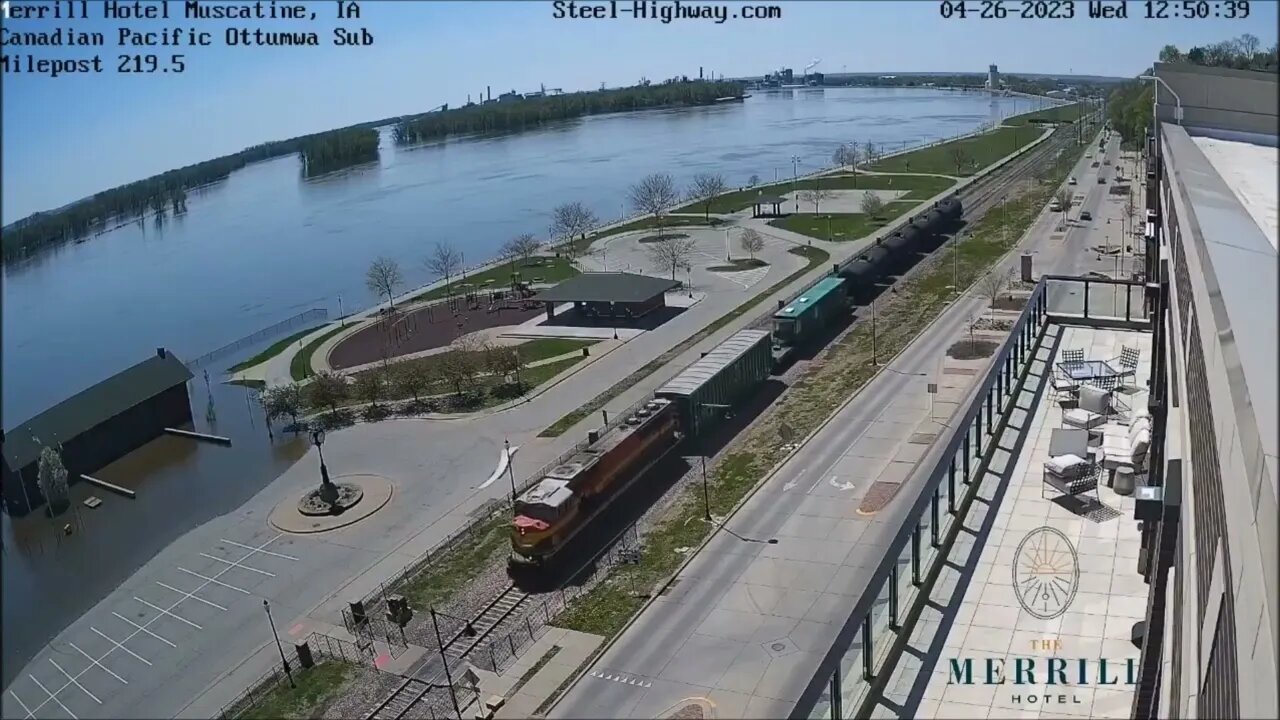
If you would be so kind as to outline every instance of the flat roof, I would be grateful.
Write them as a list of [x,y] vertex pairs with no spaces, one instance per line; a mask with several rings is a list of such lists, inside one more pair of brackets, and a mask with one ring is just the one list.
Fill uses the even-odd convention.
[[88,388],[5,433],[3,447],[3,458],[8,467],[15,472],[38,459],[43,446],[66,443],[83,433],[175,386],[184,384],[193,377],[187,367],[169,351],[162,357],[158,354]]
[[573,277],[551,288],[539,292],[534,299],[546,302],[604,302],[639,303],[648,301],[678,287],[679,283],[673,280],[623,272],[589,272]]
[[1267,146],[1238,140],[1230,140],[1204,136],[1192,136],[1193,143],[1198,147],[1257,224],[1274,249],[1278,246],[1277,235],[1280,222],[1277,212],[1277,173],[1280,168],[1280,148]]
[[834,290],[842,286],[844,279],[837,277],[827,277],[815,285],[775,314],[775,316],[790,317],[796,316],[808,306],[825,296]]
[[762,339],[770,335],[769,331],[746,329],[738,332],[687,368],[658,390],[656,394],[663,395],[688,396],[751,349]]
[[776,196],[758,196],[753,201],[754,204],[759,205],[778,205],[785,202],[784,198]]

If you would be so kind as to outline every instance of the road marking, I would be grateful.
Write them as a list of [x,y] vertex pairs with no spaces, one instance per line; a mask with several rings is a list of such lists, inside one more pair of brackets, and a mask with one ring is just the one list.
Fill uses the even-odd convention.
[[228,540],[224,538],[220,538],[220,542],[224,542],[241,548],[251,550],[256,553],[274,556],[293,561],[298,561],[299,558],[284,554],[252,548],[251,546],[246,545],[233,541]]
[[33,716],[30,710],[27,706],[16,693],[11,688],[9,691],[11,695],[18,703],[22,708],[22,709],[28,713],[28,717]]
[[[95,665],[118,680],[123,684],[128,684],[127,681],[93,658],[75,644],[69,642],[70,647],[81,653],[84,657],[90,661],[91,667]],[[83,671],[77,674],[76,678],[83,674]],[[59,694],[66,686],[59,690]]]
[[74,720],[78,720],[78,717],[59,700],[54,693],[52,693],[33,675],[29,674],[29,676],[40,688],[44,692],[49,695],[49,699],[55,702]]
[[[161,608],[135,596],[134,599],[163,614],[168,615],[197,629],[202,630],[202,626],[188,620],[168,610]],[[177,603],[176,603],[170,607],[176,607]]]
[[101,706],[102,701],[96,696],[85,688],[78,680],[74,678],[68,673],[57,663],[52,658],[48,658],[51,664],[61,672],[66,677],[87,695]]
[[139,625],[127,618],[113,611],[112,614],[136,628],[137,630],[145,633],[160,641],[165,643],[173,648],[177,648],[176,644],[150,630],[145,626]]
[[645,688],[651,687],[652,682],[643,680],[636,678],[629,678],[623,674],[601,673],[598,671],[593,670],[589,672],[590,676],[615,682],[622,684],[627,684],[638,687]]
[[176,569],[217,585],[228,588],[247,595],[251,594],[250,592],[241,588],[195,572],[182,567]]
[[224,611],[228,610],[225,607],[204,599],[190,592],[180,590],[164,583],[156,580],[156,584],[164,588],[198,601],[215,608]]
[[[146,631],[146,627],[161,616],[157,615],[149,619],[146,624],[142,626],[138,626],[130,621],[130,624],[134,624],[137,629],[126,638],[123,642],[127,642],[134,637],[140,632]],[[43,701],[35,708],[28,711],[27,718],[34,718],[34,713],[47,705],[50,700],[61,703],[56,699],[56,694],[50,694],[49,698]],[[254,550],[259,550],[265,547],[281,537],[283,537],[283,533],[278,533],[273,537],[264,542]],[[110,655],[115,649],[114,647],[99,657],[99,660],[103,659]],[[231,569],[228,566],[215,575],[215,579]],[[61,687],[58,691],[59,694],[71,684],[68,682]],[[182,599],[173,603],[170,607],[171,609],[181,603]],[[86,668],[77,674],[77,678],[87,672],[88,668]],[[249,557],[254,553],[247,553],[242,560]],[[203,583],[200,587],[196,588],[197,592],[205,586]],[[112,612],[118,617],[124,618],[117,613]],[[101,667],[102,667],[97,661],[93,661]],[[74,714],[73,716],[73,720],[79,720],[74,717]],[[102,668],[106,671],[106,667]],[[83,651],[79,651],[83,653]],[[86,653],[86,657],[88,657]]]
[[854,489],[856,486],[854,483],[848,482],[837,484],[837,476],[832,476],[829,480],[830,485],[838,490],[847,491]]
[[251,553],[239,561],[231,561],[220,558],[201,552],[200,555],[207,558],[224,563],[232,567],[238,567],[270,577],[276,577],[273,573],[261,570],[242,564],[242,561],[251,555]]
[[[820,475],[815,481],[806,494],[811,494],[822,482],[822,478]],[[834,475],[832,478],[832,482],[834,482]]]
[[96,627],[90,626],[91,630],[118,647],[149,666],[153,664],[133,651],[97,629]]

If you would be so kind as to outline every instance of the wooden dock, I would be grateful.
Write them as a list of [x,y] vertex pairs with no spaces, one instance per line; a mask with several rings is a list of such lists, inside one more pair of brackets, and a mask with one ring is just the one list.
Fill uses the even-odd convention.
[[212,443],[228,446],[232,444],[231,438],[213,435],[175,428],[165,428],[165,432],[175,435]]

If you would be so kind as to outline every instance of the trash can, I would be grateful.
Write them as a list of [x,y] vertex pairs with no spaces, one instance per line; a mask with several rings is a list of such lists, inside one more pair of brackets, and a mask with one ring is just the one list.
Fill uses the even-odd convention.
[[1113,485],[1113,489],[1118,495],[1125,496],[1130,496],[1134,493],[1134,468],[1121,466],[1115,470]]

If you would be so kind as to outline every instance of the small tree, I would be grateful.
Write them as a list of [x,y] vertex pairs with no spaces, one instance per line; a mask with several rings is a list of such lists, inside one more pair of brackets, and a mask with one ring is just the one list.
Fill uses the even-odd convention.
[[439,278],[444,280],[446,284],[446,293],[451,294],[451,280],[453,276],[461,272],[463,265],[463,256],[461,252],[448,242],[436,242],[432,251],[425,261],[426,268]]
[[439,374],[455,391],[458,396],[464,395],[474,387],[475,378],[481,369],[481,360],[478,351],[479,341],[473,336],[464,336],[454,342],[451,350],[438,356],[437,369]]
[[369,290],[377,296],[383,296],[388,300],[390,307],[394,309],[394,297],[397,291],[403,284],[403,280],[399,266],[395,260],[385,257],[380,257],[373,261],[366,274],[366,283]]
[[383,368],[375,367],[355,375],[352,391],[357,399],[376,408],[381,400],[385,399],[387,388],[387,371]]
[[48,446],[44,446],[41,450],[38,462],[38,474],[37,481],[39,488],[47,503],[50,514],[54,514],[63,510],[69,501],[68,488],[68,473],[63,463],[60,449]]
[[716,198],[724,193],[726,189],[726,184],[721,174],[700,173],[695,175],[689,190],[689,199],[693,201],[699,201],[704,210],[704,217],[709,223],[709,209]]
[[523,367],[523,361],[516,347],[485,343],[483,350],[483,362],[486,370],[498,378],[504,378],[514,375],[518,389],[523,389],[520,371]]
[[1073,204],[1074,192],[1067,188],[1062,188],[1056,193],[1055,198],[1059,204],[1062,215],[1065,223],[1067,215]]
[[861,208],[864,214],[872,218],[877,218],[884,208],[885,204],[881,197],[873,191],[869,190],[864,193],[861,199]]
[[957,175],[964,175],[964,168],[972,161],[964,148],[960,146],[953,146],[950,151],[950,156],[956,166]]
[[993,270],[980,278],[978,282],[978,290],[982,296],[990,299],[991,317],[994,321],[994,312],[996,303],[1008,285],[1010,278],[1010,272]]
[[514,254],[520,257],[523,263],[527,264],[531,256],[538,251],[541,246],[541,244],[532,233],[523,233],[512,239],[509,243]]
[[695,248],[695,242],[689,238],[679,237],[668,237],[647,245],[647,251],[652,261],[659,267],[664,269],[670,268],[673,282],[676,278],[676,273],[679,267],[687,266]]
[[741,234],[740,239],[740,244],[743,250],[749,253],[749,255],[754,261],[756,253],[761,251],[765,245],[764,240],[760,233],[754,229],[750,228],[745,228]]
[[748,180],[748,187],[754,187],[760,183],[762,178],[757,174],[752,174]]
[[328,371],[322,371],[313,376],[311,380],[306,386],[305,396],[308,406],[315,410],[327,409],[336,412],[339,404],[346,400],[349,396],[350,388],[347,380],[344,376]]
[[268,422],[288,415],[296,429],[298,421],[297,419],[304,406],[302,387],[296,383],[287,383],[289,384],[268,387],[258,396]]
[[629,189],[630,202],[637,211],[654,217],[658,232],[658,237],[662,239],[663,223],[663,218],[669,208],[677,202],[678,196],[675,184],[670,175],[662,173],[654,173],[645,177]]
[[801,191],[800,195],[800,199],[805,202],[812,203],[814,207],[814,215],[818,214],[821,201],[828,199],[832,197],[832,193],[828,190],[819,186],[814,188]]
[[498,257],[509,264],[509,268],[513,273],[515,270],[515,262],[521,255],[517,247],[514,239],[506,241],[499,249]]
[[580,202],[569,202],[554,208],[551,226],[551,232],[553,236],[566,242],[569,256],[574,257],[576,253],[576,239],[584,236],[598,225],[598,220],[595,214]]
[[879,154],[875,145],[871,141],[867,141],[864,145],[862,150],[862,154],[867,164],[872,165],[878,159]]
[[408,360],[393,366],[391,374],[392,388],[399,397],[411,396],[416,405],[419,401],[421,395],[431,383],[433,379],[431,371],[427,363],[416,360]]

